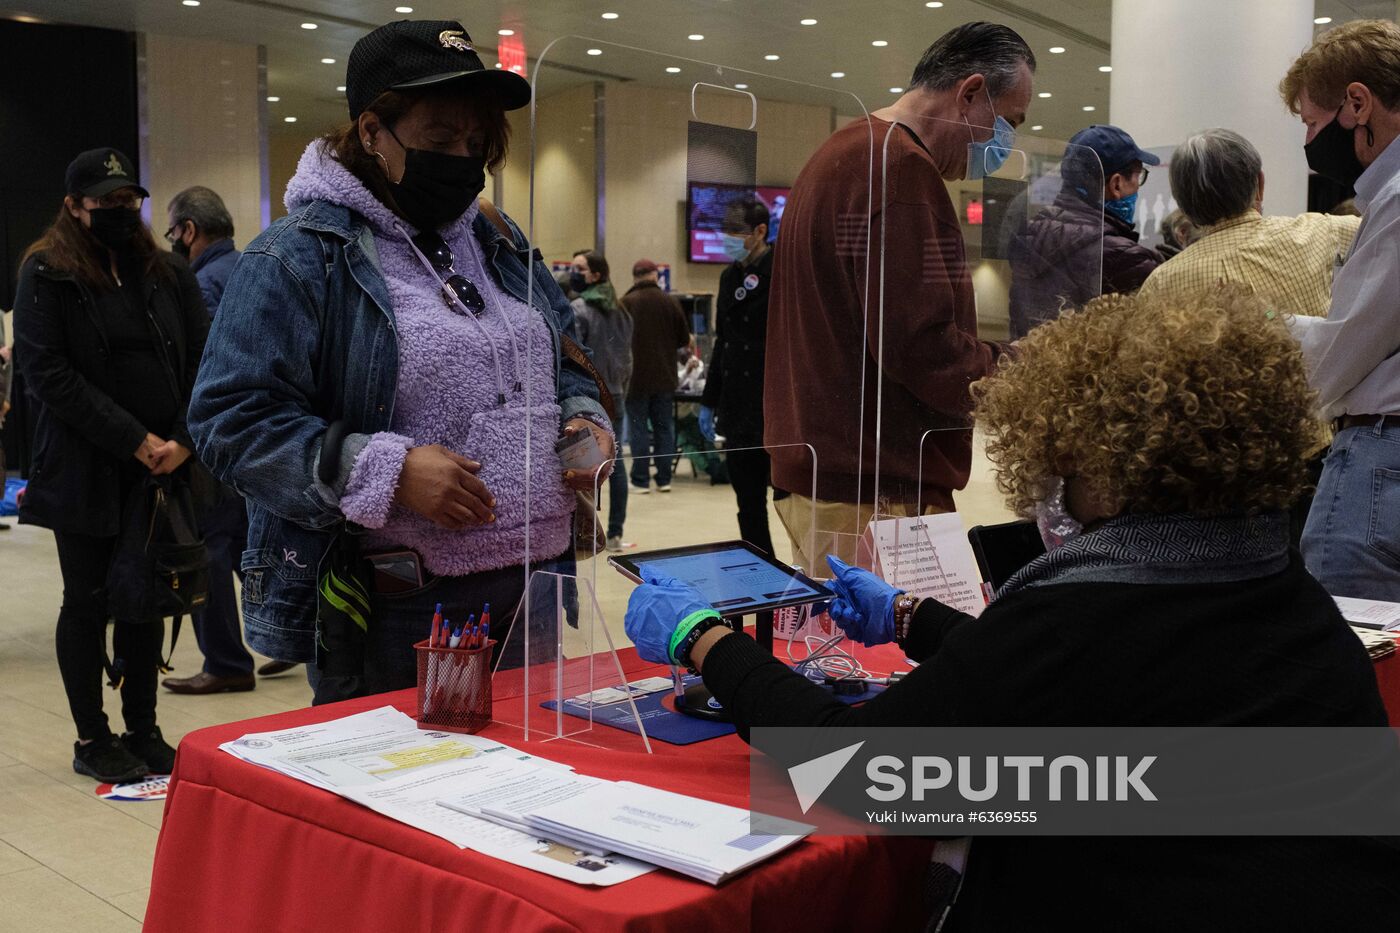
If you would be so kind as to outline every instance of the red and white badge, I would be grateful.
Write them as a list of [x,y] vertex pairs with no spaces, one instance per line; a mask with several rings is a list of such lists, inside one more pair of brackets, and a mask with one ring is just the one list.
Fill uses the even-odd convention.
[[169,775],[152,776],[140,782],[117,784],[104,783],[97,786],[95,792],[99,798],[125,802],[164,800],[168,793]]
[[744,279],[743,285],[745,289],[751,291],[757,288],[760,283],[758,275],[751,273]]

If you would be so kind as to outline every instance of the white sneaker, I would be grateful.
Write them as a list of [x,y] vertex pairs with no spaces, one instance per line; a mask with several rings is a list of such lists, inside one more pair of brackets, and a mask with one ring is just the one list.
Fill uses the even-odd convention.
[[623,544],[620,536],[611,536],[606,539],[606,550],[610,552],[619,552],[623,550]]
[[630,492],[635,495],[644,495],[649,494],[651,490],[649,486],[641,486],[631,483],[629,483]]
[[657,491],[661,493],[669,493],[671,490],[671,485],[668,483],[663,485],[658,483]]

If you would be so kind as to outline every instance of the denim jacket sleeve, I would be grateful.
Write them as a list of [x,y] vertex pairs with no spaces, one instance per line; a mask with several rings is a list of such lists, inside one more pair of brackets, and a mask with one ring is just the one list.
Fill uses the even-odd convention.
[[217,477],[274,514],[310,529],[326,528],[342,520],[337,494],[317,479],[316,461],[328,422],[314,410],[321,327],[318,297],[324,286],[318,281],[311,281],[273,251],[245,251],[228,282],[211,329],[189,409],[188,423],[202,460]]

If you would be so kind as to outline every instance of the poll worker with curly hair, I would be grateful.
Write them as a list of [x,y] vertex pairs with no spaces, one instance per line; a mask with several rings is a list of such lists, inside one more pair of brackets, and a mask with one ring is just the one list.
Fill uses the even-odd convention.
[[[834,561],[832,614],[848,636],[869,646],[896,641],[918,668],[859,708],[846,706],[741,635],[723,626],[696,590],[672,579],[651,579],[632,594],[625,627],[644,658],[696,668],[746,737],[757,726],[1384,726],[1387,721],[1369,659],[1330,598],[1289,546],[1287,508],[1305,487],[1304,462],[1318,431],[1302,357],[1284,322],[1242,290],[1219,289],[1193,296],[1105,297],[1036,330],[972,392],[1000,489],[1017,512],[1037,518],[1049,550],[1012,576],[977,620],[932,599],[913,599],[866,571]],[[1338,837],[1190,838],[989,836],[976,838],[946,930],[1031,930],[1073,922],[1077,929],[1329,929],[1345,916],[1348,931],[1391,929],[1400,913],[1400,852],[1390,840]]]

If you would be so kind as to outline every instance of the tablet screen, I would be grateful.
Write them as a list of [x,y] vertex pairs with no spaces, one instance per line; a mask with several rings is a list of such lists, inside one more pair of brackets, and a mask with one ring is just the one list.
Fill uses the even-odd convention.
[[673,577],[694,586],[715,609],[726,614],[746,613],[786,605],[794,605],[828,597],[827,593],[794,569],[766,556],[742,542],[732,542],[720,545],[709,545],[640,554],[615,561],[616,566],[638,578],[643,567],[663,576]]

